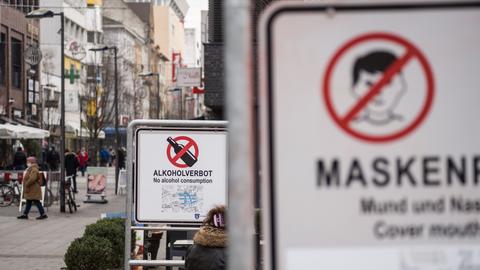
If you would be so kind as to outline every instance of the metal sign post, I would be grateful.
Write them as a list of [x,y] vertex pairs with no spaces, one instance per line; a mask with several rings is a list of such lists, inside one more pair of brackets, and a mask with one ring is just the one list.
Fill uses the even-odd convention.
[[[134,120],[129,125],[127,131],[127,183],[125,241],[125,256],[124,269],[128,269],[134,265],[183,266],[183,261],[160,260],[156,261],[131,260],[130,248],[131,234],[132,230],[189,231],[195,230],[199,228],[162,226],[152,227],[154,223],[183,224],[199,224],[208,210],[198,206],[202,211],[192,212],[184,211],[179,214],[168,211],[167,202],[161,201],[163,195],[167,194],[170,188],[179,188],[174,184],[164,184],[161,177],[155,177],[154,174],[166,173],[183,175],[179,182],[198,183],[194,185],[200,191],[194,195],[209,195],[209,198],[188,198],[187,203],[196,202],[200,199],[206,208],[226,202],[226,177],[225,173],[226,161],[226,121],[194,121],[160,120]],[[149,227],[132,226],[132,219],[134,215],[139,225],[148,222]],[[174,207],[194,207],[190,205],[178,206],[177,202],[173,203]],[[158,206],[158,211],[151,211],[152,204]],[[180,133],[191,133],[190,137],[177,135]],[[136,197],[134,201],[133,190],[136,181]],[[197,143],[197,149],[189,139]],[[156,194],[149,193],[149,189],[154,190]],[[169,186],[164,193],[163,186]],[[177,181],[169,178],[164,181]],[[225,185],[222,188],[222,180]],[[132,208],[135,203],[136,209]],[[212,165],[213,160],[216,164]]]
[[480,108],[477,103],[480,99],[478,72],[480,68],[480,29],[471,25],[480,25],[480,5],[479,1],[457,2],[386,4],[325,4],[279,1],[269,8],[262,18],[260,39],[262,83],[261,101],[262,117],[261,135],[262,169],[266,270],[319,269],[339,270],[358,269],[382,270],[389,269],[455,269],[474,268],[480,266],[480,199],[479,195],[480,179]]
[[226,110],[229,123],[229,198],[228,221],[229,246],[228,267],[232,270],[239,270],[254,269],[254,196],[254,144],[253,117],[252,66],[251,17],[250,1],[227,0],[224,7],[225,29],[225,75]]

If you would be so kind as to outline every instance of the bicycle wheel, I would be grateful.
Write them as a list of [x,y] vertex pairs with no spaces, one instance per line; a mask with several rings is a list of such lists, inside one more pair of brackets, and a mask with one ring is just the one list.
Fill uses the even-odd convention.
[[0,185],[0,207],[3,207],[10,206],[13,202],[15,198],[15,193],[13,189],[13,188],[8,185]]
[[71,190],[70,189],[70,193],[72,196],[73,201],[75,202],[75,193]]
[[72,201],[74,211],[76,212],[77,210],[77,205],[75,200]]
[[72,204],[69,198],[66,203],[67,203],[69,209],[69,213],[73,213]]
[[45,207],[49,207],[53,204],[53,200],[54,200],[52,192],[51,193],[50,189],[46,189],[45,191],[44,204]]
[[72,197],[72,193],[71,190],[68,190],[67,193],[68,194],[67,201],[68,206],[70,214],[71,213],[73,213],[74,208],[76,212],[76,206],[74,201]]

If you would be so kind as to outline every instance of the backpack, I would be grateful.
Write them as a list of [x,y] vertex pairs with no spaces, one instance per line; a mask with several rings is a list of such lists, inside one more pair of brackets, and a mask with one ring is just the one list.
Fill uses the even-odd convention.
[[44,173],[41,171],[39,171],[38,178],[37,180],[41,187],[42,186],[46,186],[46,179]]

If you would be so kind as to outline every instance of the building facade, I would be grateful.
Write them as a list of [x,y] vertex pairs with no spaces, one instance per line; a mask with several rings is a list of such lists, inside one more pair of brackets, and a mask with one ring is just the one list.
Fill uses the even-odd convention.
[[186,0],[158,0],[152,2],[152,21],[151,25],[153,26],[152,39],[154,45],[161,55],[165,55],[169,61],[163,66],[159,66],[160,79],[162,87],[161,92],[162,109],[161,114],[161,118],[166,119],[185,119],[184,109],[185,105],[185,89],[176,87],[176,69],[182,66],[184,57],[185,43],[184,27],[183,22],[189,7]]
[[[152,48],[149,37],[150,29],[149,19],[151,10],[149,3],[128,3],[116,0],[104,0],[103,4],[104,8],[103,16],[104,20],[104,41],[107,46],[116,46],[118,49],[118,66],[121,67],[118,71],[119,99],[119,114],[120,126],[127,126],[129,122],[134,119],[141,119],[150,118],[150,102],[148,102],[149,90],[144,84],[145,79],[141,76],[145,71],[149,70],[150,60],[152,54]],[[113,69],[113,59],[109,58],[110,62],[105,64],[109,70]]]
[[[82,140],[86,140],[90,135],[86,124],[88,99],[97,91],[101,79],[97,68],[101,63],[101,55],[89,50],[103,43],[103,30],[101,12],[101,0],[40,0],[40,6],[58,12],[64,12],[64,39],[63,44],[64,48],[65,112],[66,134],[66,148],[77,149],[82,145]],[[40,29],[50,29],[54,31],[41,31],[41,49],[44,56],[41,65],[41,72],[42,76],[41,85],[44,102],[43,118],[44,126],[55,134],[58,130],[60,119],[61,69],[61,62],[60,47],[62,43],[60,32],[60,21],[59,17],[40,19]]]
[[0,118],[1,122],[18,122],[25,125],[41,127],[41,100],[39,96],[39,86],[40,74],[37,65],[30,64],[25,61],[29,56],[26,51],[29,46],[38,47],[39,43],[39,25],[37,21],[25,18],[25,15],[31,11],[38,8],[38,0],[25,0],[21,1],[5,0],[0,0]]
[[[224,51],[224,37],[223,28],[224,24],[223,11],[223,0],[209,0],[208,27],[208,43],[204,44],[205,87],[206,91],[205,96],[205,105],[210,108],[209,119],[225,119],[224,110],[225,91],[229,91],[224,88],[224,59],[223,55]],[[256,55],[255,47],[256,41],[256,29],[259,17],[262,11],[272,2],[277,0],[252,0],[252,27],[251,32],[253,55]],[[256,76],[256,72],[252,72],[252,76]],[[256,65],[256,60],[251,61]]]

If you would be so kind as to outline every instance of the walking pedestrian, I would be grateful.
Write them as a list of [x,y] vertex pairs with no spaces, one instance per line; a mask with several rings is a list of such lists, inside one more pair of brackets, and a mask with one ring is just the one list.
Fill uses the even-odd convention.
[[82,148],[80,152],[79,152],[77,156],[78,158],[79,168],[82,174],[82,178],[83,177],[85,176],[85,172],[87,168],[88,162],[88,154],[85,150],[85,148]]
[[51,171],[57,171],[59,168],[60,156],[58,152],[56,151],[54,146],[51,146],[50,150],[47,154],[47,162],[49,165]]
[[77,190],[77,186],[76,179],[77,169],[79,166],[78,158],[77,158],[76,154],[72,152],[68,149],[66,149],[65,152],[65,164],[66,176],[69,177],[71,176],[73,183],[73,192],[75,193],[79,192]]
[[110,154],[108,150],[104,147],[100,150],[100,157],[101,165],[102,167],[106,167],[108,164],[110,158]]
[[198,232],[194,235],[194,244],[187,250],[185,262],[186,270],[222,270],[226,269],[226,240],[227,238],[225,228],[225,206],[220,206],[214,208],[209,211],[206,218],[203,222],[202,226]]
[[23,196],[26,200],[26,205],[24,211],[22,215],[17,217],[19,219],[28,219],[28,215],[30,211],[32,204],[35,204],[40,214],[41,215],[35,219],[44,219],[48,218],[40,201],[42,197],[41,187],[43,179],[40,174],[41,174],[38,167],[37,161],[35,157],[32,156],[27,158],[27,167],[24,179],[23,180]]
[[123,147],[119,149],[118,156],[118,165],[119,169],[125,169],[126,163],[125,161],[126,157],[126,151],[124,147]]
[[18,147],[16,153],[15,151],[13,163],[14,170],[20,170],[22,171],[26,169],[27,167],[27,158],[25,153],[22,148],[23,147]]
[[110,156],[109,167],[112,167],[112,165],[115,165],[116,159],[116,155],[115,151],[111,146],[109,150]]

